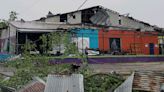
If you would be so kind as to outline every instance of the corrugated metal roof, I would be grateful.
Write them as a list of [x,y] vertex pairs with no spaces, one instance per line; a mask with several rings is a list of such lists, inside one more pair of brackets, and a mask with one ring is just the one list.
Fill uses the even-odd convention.
[[64,23],[48,23],[42,22],[28,21],[24,22],[18,21],[17,21],[10,22],[11,25],[17,28],[24,29],[35,29],[48,30],[53,30],[58,28],[60,24],[61,25],[64,26]]
[[45,84],[39,81],[32,81],[32,82],[23,87],[22,89],[17,92],[44,92],[45,86]]
[[105,11],[107,10],[101,9],[102,10],[98,10],[98,12],[89,19],[93,22],[92,23],[99,25],[104,25],[109,26],[110,25],[109,20],[109,14]]
[[31,31],[29,30],[33,31],[32,30],[37,32],[40,31],[49,31],[47,32],[52,31],[56,31],[60,29],[61,29],[65,30],[63,29],[79,28],[86,28],[84,29],[91,28],[93,29],[102,28],[96,25],[91,25],[87,24],[89,25],[85,24],[86,25],[80,24],[73,24],[59,23],[45,22],[28,21],[24,22],[18,21],[12,21],[14,22],[10,22],[10,25],[17,28],[18,29],[20,29],[24,31]]
[[136,71],[135,74],[134,79],[133,88],[137,90],[149,91],[154,92],[160,92],[160,88],[162,84],[163,82],[164,84],[164,72],[162,71]]
[[71,75],[48,75],[48,77],[46,87],[44,92],[84,92],[83,77],[83,75],[79,74],[73,74]]

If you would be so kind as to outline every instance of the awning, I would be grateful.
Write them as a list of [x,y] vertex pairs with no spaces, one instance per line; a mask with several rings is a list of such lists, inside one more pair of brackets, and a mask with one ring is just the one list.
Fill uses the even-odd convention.
[[53,32],[58,31],[60,30],[56,30],[46,29],[17,29],[18,32],[23,32],[34,33],[38,33],[49,32]]

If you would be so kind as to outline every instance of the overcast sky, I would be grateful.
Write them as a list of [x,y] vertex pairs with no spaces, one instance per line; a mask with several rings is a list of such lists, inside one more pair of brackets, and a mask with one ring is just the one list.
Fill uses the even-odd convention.
[[[50,11],[55,14],[60,13],[76,10],[84,1],[85,0],[0,0],[0,19],[8,19],[9,13],[11,11],[16,11],[19,15],[19,19],[22,18],[25,20],[34,20],[47,15],[48,11]],[[88,1],[82,8],[90,7],[93,6],[100,5],[118,12],[121,14],[131,13],[129,15],[135,18],[149,23],[153,25],[157,25],[160,27],[164,27],[164,0],[88,0]]]

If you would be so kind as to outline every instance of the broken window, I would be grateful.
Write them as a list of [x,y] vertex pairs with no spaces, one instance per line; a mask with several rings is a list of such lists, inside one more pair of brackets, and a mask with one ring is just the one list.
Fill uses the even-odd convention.
[[121,16],[120,14],[119,17],[119,25],[122,25]]
[[89,10],[83,10],[82,13],[82,23],[92,23],[90,20],[90,19],[95,13],[95,11],[91,9],[87,9]]
[[67,14],[63,14],[61,15],[60,16],[60,22],[67,22]]
[[75,15],[71,16],[74,18],[72,19],[76,19],[76,16]]
[[122,25],[122,22],[120,18],[119,21],[119,25]]

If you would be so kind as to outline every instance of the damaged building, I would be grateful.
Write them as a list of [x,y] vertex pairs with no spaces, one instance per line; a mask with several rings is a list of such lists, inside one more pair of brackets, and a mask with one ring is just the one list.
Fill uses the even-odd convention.
[[38,41],[39,37],[43,34],[59,31],[59,32],[64,31],[69,31],[72,35],[73,33],[73,41],[75,42],[79,49],[83,50],[86,48],[104,53],[108,53],[112,54],[114,52],[121,52],[121,54],[142,54],[149,55],[149,54],[153,55],[164,54],[164,40],[163,33],[162,29],[139,20],[135,19],[127,14],[126,15],[122,15],[117,12],[105,8],[101,6],[96,6],[92,7],[79,10],[61,14],[58,14],[54,15],[53,13],[49,12],[47,16],[43,17],[38,20],[28,22],[24,21],[20,21],[14,22],[9,23],[9,27],[7,31],[2,31],[1,38],[1,52],[7,52],[14,53],[18,54],[22,52],[21,49],[21,45],[25,44],[26,43],[28,39],[36,43],[37,47],[36,47],[38,52],[39,50],[40,41]]
[[[5,53],[18,54],[22,53],[22,47],[28,40],[31,41],[36,44],[36,52],[39,53],[40,49],[41,42],[38,38],[44,34],[55,32],[61,32],[66,31],[72,28],[82,28],[82,26],[80,25],[72,25],[61,23],[55,24],[57,23],[45,23],[33,21],[12,21],[14,22],[10,22],[9,25],[8,29],[2,30],[1,33],[1,37],[0,42],[1,52]],[[85,28],[91,28],[95,29],[96,27],[85,26]]]

